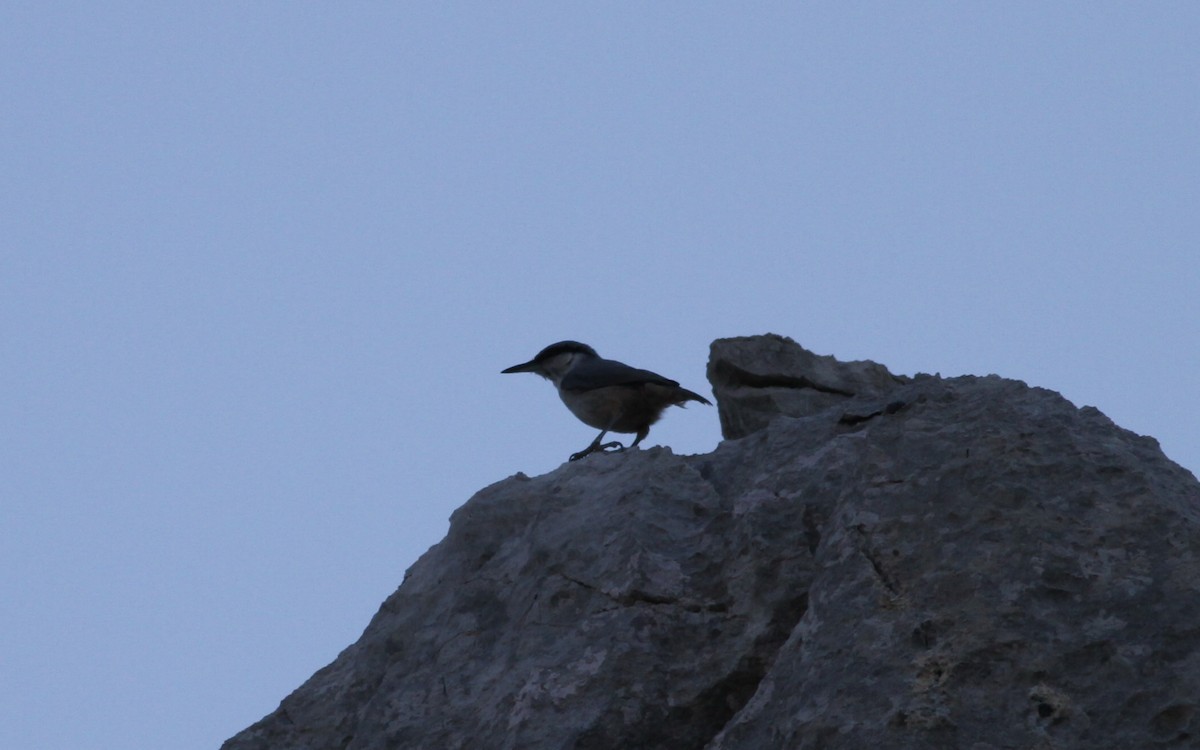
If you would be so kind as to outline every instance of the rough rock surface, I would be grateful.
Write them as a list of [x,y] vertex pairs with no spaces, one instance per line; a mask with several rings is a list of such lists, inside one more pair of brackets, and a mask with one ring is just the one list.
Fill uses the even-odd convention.
[[723,437],[736,440],[764,427],[777,416],[803,417],[846,402],[847,398],[855,398],[865,402],[885,396],[909,379],[891,374],[884,366],[869,361],[841,362],[830,356],[820,356],[804,349],[787,337],[768,335],[719,339],[711,345],[708,376],[717,399]]
[[[843,363],[817,357],[780,336],[717,341],[710,370],[726,427],[734,434],[710,454],[680,457],[663,448],[589,457],[539,477],[514,476],[484,489],[454,513],[447,538],[419,559],[355,644],[283,701],[276,711],[227,742],[224,750],[439,748],[571,749],[960,748],[1193,748],[1200,744],[1200,487],[1190,473],[1165,458],[1154,440],[1122,430],[1094,408],[1078,409],[1055,393],[997,377],[896,378],[874,363]],[[784,406],[772,420],[768,401]]]

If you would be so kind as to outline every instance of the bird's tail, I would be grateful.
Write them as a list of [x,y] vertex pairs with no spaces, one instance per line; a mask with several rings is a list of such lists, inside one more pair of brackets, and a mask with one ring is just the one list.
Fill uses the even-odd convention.
[[678,390],[679,392],[679,398],[674,402],[680,406],[684,406],[687,401],[695,401],[712,406],[711,402],[702,396],[689,390],[680,387]]

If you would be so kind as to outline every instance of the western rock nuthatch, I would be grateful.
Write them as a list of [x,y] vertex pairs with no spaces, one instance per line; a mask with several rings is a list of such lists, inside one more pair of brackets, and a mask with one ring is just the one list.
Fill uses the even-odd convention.
[[587,448],[570,456],[571,461],[577,460],[593,452],[621,451],[626,449],[620,442],[600,443],[608,432],[637,433],[629,448],[637,446],[647,435],[650,428],[670,405],[684,406],[688,400],[711,405],[704,397],[681,387],[679,383],[647,370],[634,368],[620,362],[601,358],[590,346],[574,341],[563,341],[548,346],[528,362],[507,368],[502,373],[532,372],[552,381],[565,405],[582,422],[602,431]]

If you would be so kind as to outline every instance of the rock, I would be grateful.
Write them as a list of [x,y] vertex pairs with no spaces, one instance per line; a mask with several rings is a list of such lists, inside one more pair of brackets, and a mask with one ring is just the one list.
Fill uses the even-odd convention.
[[769,335],[720,339],[711,344],[708,376],[717,398],[723,437],[736,440],[762,428],[778,416],[804,417],[855,399],[866,401],[889,393],[909,379],[893,375],[883,366],[873,362],[841,362],[830,356],[815,355],[784,336]]
[[[652,748],[726,750],[774,748],[1194,748],[1200,737],[1200,483],[1161,454],[1156,442],[1121,429],[1093,408],[1078,409],[1055,393],[1001,378],[896,378],[874,363],[842,363],[812,355],[779,336],[717,341],[710,370],[726,427],[744,435],[700,456],[676,456],[664,448],[589,457],[533,479],[520,474],[483,489],[453,514],[448,537],[419,559],[355,644],[283,701],[278,710],[225,743],[224,750],[437,748],[530,749]],[[786,382],[810,382],[837,390],[797,395]],[[788,410],[772,417],[769,402]]]

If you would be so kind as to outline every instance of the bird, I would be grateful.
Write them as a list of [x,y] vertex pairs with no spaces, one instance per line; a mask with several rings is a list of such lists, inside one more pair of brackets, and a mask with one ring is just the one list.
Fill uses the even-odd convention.
[[647,370],[635,368],[618,361],[601,358],[593,348],[580,342],[567,340],[545,347],[532,360],[501,370],[502,374],[530,372],[552,381],[565,405],[578,419],[601,432],[587,448],[571,455],[568,460],[575,461],[595,452],[620,452],[628,448],[618,441],[601,443],[608,432],[637,434],[628,449],[634,448],[643,440],[668,406],[675,405],[683,407],[690,400],[712,406],[706,398],[681,386],[677,382]]

